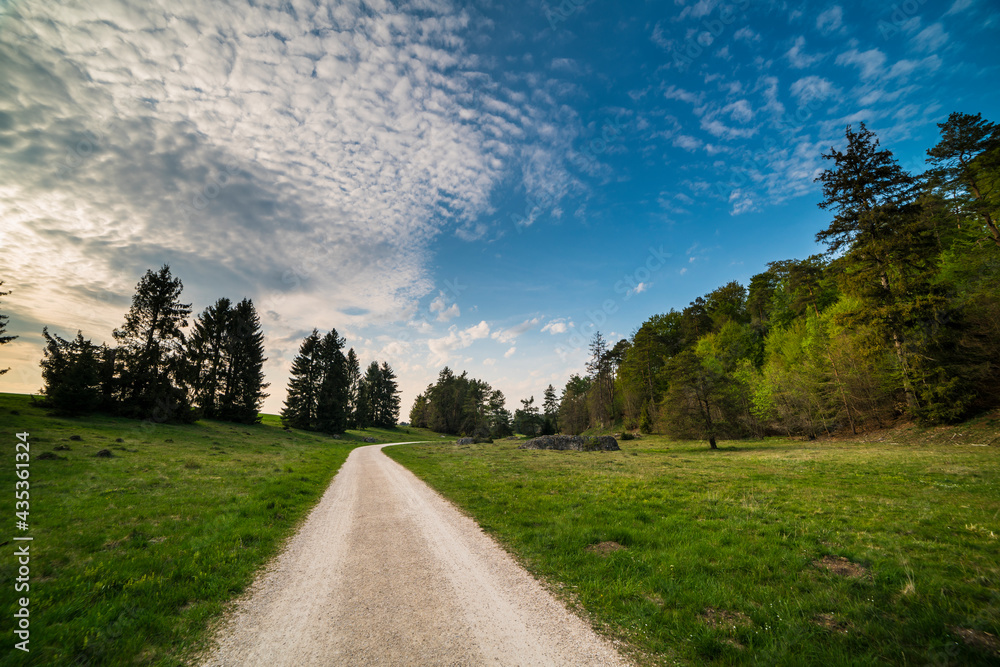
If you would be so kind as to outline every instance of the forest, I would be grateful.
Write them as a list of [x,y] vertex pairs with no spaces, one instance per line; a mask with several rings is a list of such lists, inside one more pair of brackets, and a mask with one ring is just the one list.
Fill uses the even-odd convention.
[[[824,153],[825,167],[817,179],[824,195],[819,207],[831,214],[829,226],[815,234],[827,252],[800,259],[772,261],[745,286],[732,281],[676,310],[651,316],[626,339],[610,342],[598,331],[592,336],[588,366],[570,378],[557,402],[549,386],[543,414],[523,400],[530,435],[543,427],[569,433],[612,428],[707,440],[714,449],[717,439],[864,431],[884,427],[901,418],[928,423],[954,422],[1000,405],[1000,230],[1000,131],[980,114],[953,113],[940,126],[940,141],[927,151],[927,171],[918,175],[907,173],[864,123],[846,129],[844,147]],[[414,404],[411,421],[447,432],[500,434],[515,422],[486,383],[447,370]]]

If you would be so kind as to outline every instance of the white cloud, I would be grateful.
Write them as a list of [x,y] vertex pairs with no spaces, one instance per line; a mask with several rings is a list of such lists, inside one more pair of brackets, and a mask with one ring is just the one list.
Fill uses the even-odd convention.
[[948,10],[945,15],[951,15],[959,13],[967,9],[973,5],[973,0],[956,0]]
[[504,357],[504,358],[508,358],[512,357],[515,353],[516,351],[516,347],[511,347],[505,352]]
[[701,147],[702,142],[698,139],[689,135],[680,134],[676,136],[672,141],[673,145],[688,151],[692,152]]
[[911,41],[915,49],[920,51],[935,52],[947,44],[949,37],[948,33],[944,31],[942,24],[938,22],[929,26],[913,37]]
[[450,328],[447,336],[428,340],[427,344],[431,354],[431,362],[437,364],[444,363],[455,351],[469,347],[475,341],[488,337],[490,333],[489,325],[484,321],[460,331],[455,325]]
[[838,5],[836,5],[823,12],[817,17],[816,26],[822,33],[827,34],[831,33],[839,29],[842,25],[842,8]]
[[497,360],[493,358],[487,358],[482,361],[482,365],[490,367],[494,366],[497,362]]
[[733,38],[738,41],[742,41],[748,44],[761,41],[761,36],[746,25],[738,30],[733,34]]
[[556,335],[566,333],[573,324],[572,322],[564,318],[560,318],[552,320],[542,327],[541,331],[550,333],[552,335]]
[[863,79],[870,79],[883,72],[886,59],[885,54],[876,48],[874,48],[860,53],[856,48],[841,54],[836,58],[836,64],[841,65],[852,65],[858,67],[861,71],[861,75]]
[[785,54],[785,55],[792,67],[799,69],[807,68],[822,59],[823,55],[809,55],[803,52],[805,44],[805,38],[799,35],[796,39],[793,45]]
[[441,322],[446,322],[460,315],[460,309],[456,302],[448,306],[446,294],[442,291],[438,295],[430,304],[428,309],[433,313],[437,313],[437,320]]
[[646,291],[650,288],[652,284],[644,282],[639,282],[635,287],[628,290],[627,295],[630,297],[635,295],[640,294]]
[[540,323],[541,318],[537,317],[526,320],[515,326],[493,332],[492,338],[502,343],[509,343],[515,340],[520,336],[536,326]]
[[831,82],[821,77],[812,75],[797,80],[791,85],[790,90],[792,94],[798,99],[800,105],[805,105],[815,100],[825,100],[839,94],[839,90],[835,88]]

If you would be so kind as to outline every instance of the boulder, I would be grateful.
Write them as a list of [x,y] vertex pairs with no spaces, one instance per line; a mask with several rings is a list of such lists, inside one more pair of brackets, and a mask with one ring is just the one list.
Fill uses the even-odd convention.
[[611,436],[585,436],[551,435],[534,438],[519,446],[519,449],[539,449],[585,451],[619,451],[620,449],[616,439]]
[[363,441],[367,443],[376,443],[378,442],[376,438],[372,437],[365,437],[364,436]]
[[455,445],[469,445],[474,444],[473,438],[467,437],[457,439]]

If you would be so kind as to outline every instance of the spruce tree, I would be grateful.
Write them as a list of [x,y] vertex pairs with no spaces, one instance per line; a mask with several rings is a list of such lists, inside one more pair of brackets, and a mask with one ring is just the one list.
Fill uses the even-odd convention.
[[180,303],[179,297],[183,287],[181,280],[172,276],[168,265],[164,265],[157,273],[149,269],[139,282],[123,326],[112,333],[119,344],[117,357],[119,386],[122,409],[131,416],[149,418],[159,421],[174,419],[189,420],[192,416],[186,393],[180,386],[185,373],[183,348],[185,340],[183,328],[187,326],[187,316],[191,313],[190,304]]
[[348,422],[350,428],[359,428],[359,402],[362,376],[361,376],[359,360],[353,348],[350,348],[347,355],[348,393]]
[[260,410],[264,400],[269,395],[263,392],[269,385],[264,382],[263,364],[267,359],[264,355],[264,338],[259,317],[251,300],[245,298],[229,311],[225,350],[228,364],[219,412],[219,419],[249,424],[260,422]]
[[349,382],[347,360],[342,351],[345,343],[344,339],[333,329],[322,338],[319,347],[320,378],[317,398],[316,419],[316,429],[328,433],[342,433],[347,429]]
[[192,371],[190,380],[193,391],[193,401],[199,408],[203,417],[210,419],[219,418],[219,405],[231,360],[227,353],[228,339],[230,328],[231,304],[228,298],[220,298],[215,305],[207,307],[195,320],[192,331],[187,341],[186,352]]
[[386,361],[381,363],[379,377],[379,397],[376,424],[382,428],[392,428],[397,424],[399,415],[400,406],[399,391],[395,373]]
[[311,429],[315,423],[320,381],[320,336],[315,328],[303,341],[293,362],[287,387],[287,394],[281,416],[284,426],[302,429]]
[[101,378],[101,349],[84,339],[80,331],[72,342],[49,333],[47,327],[42,330],[46,342],[41,363],[45,397],[44,404],[52,408],[57,414],[74,415],[89,413],[98,409],[102,403]]
[[1000,247],[1000,231],[997,218],[1000,214],[1000,183],[995,176],[1000,169],[1000,126],[983,119],[979,113],[975,115],[953,112],[946,122],[937,124],[941,131],[941,139],[937,145],[927,151],[929,161],[934,167],[931,174],[939,186],[952,194],[954,201],[959,207],[979,217],[986,227],[993,243]]

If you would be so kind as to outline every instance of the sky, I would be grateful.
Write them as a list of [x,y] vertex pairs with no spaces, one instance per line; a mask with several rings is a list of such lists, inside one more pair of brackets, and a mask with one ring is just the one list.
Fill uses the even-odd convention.
[[308,331],[336,328],[363,361],[388,361],[399,375],[404,421],[416,395],[447,365],[503,390],[510,408],[585,369],[588,342],[598,329],[612,342],[628,336],[652,315],[676,309],[734,279],[745,285],[770,262],[823,252],[814,235],[829,223],[815,178],[824,167],[823,152],[843,145],[845,127],[864,121],[906,169],[919,174],[948,114],[957,110],[1000,122],[1000,7],[987,0],[868,2],[673,1],[620,3],[607,0],[354,2],[300,1],[0,0],[0,279],[11,293],[0,305],[17,340],[0,348],[0,391],[38,393],[43,326],[68,338],[78,330],[96,343],[112,342],[142,273],[169,264],[195,314],[222,297],[254,300],[266,335],[267,412],[280,412],[291,361]]

